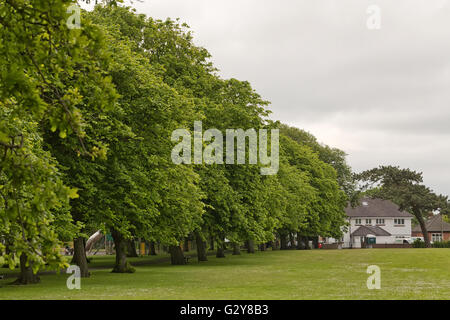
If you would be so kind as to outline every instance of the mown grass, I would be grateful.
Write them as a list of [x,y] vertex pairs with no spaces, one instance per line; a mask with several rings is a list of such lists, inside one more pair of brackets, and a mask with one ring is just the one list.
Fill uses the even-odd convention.
[[[135,274],[112,274],[109,269],[94,269],[90,278],[82,279],[81,290],[69,290],[66,286],[67,274],[43,275],[40,284],[27,286],[15,286],[7,285],[12,279],[0,280],[0,299],[450,299],[450,249],[366,249],[364,250],[353,250],[269,251],[252,254],[243,253],[239,256],[228,255],[223,260],[210,256],[208,262],[199,263],[194,259],[186,266],[171,266],[167,259],[161,259],[157,257],[135,258],[134,262],[142,263],[145,259],[153,259],[152,264],[137,267]],[[381,290],[368,290],[366,285],[367,275],[366,270],[368,265],[378,265],[381,269]],[[112,263],[114,257],[95,257],[92,264],[97,267],[106,267]]]

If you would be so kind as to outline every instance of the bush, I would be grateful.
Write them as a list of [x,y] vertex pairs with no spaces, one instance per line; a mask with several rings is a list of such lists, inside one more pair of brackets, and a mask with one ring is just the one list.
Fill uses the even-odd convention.
[[434,242],[432,245],[433,248],[450,248],[450,241],[442,241],[438,242]]
[[420,239],[415,239],[412,245],[413,245],[414,248],[425,248],[426,246],[425,247],[425,242]]

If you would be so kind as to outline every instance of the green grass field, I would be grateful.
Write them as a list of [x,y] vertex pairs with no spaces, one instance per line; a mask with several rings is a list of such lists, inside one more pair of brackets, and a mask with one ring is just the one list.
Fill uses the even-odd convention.
[[[252,254],[243,253],[239,256],[228,255],[224,260],[210,257],[208,262],[199,263],[193,258],[187,266],[171,266],[167,259],[155,257],[135,258],[134,262],[150,264],[138,266],[135,274],[112,274],[109,269],[94,269],[89,279],[82,279],[81,290],[69,290],[66,286],[67,274],[41,275],[41,284],[26,286],[10,286],[11,278],[0,281],[0,299],[450,299],[450,249],[366,249],[364,250],[353,250],[269,251]],[[368,265],[378,265],[381,269],[381,290],[368,290],[366,284],[367,276],[366,270]],[[105,267],[112,263],[113,257],[94,257],[92,264],[96,267]],[[6,269],[0,269],[0,274],[4,274]]]

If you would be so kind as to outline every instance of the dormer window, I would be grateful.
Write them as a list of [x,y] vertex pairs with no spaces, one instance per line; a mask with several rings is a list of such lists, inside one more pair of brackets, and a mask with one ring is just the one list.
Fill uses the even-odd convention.
[[372,223],[371,224],[371,219],[367,219],[365,220],[366,224],[367,225],[371,225]]
[[361,219],[355,219],[355,225],[361,225]]

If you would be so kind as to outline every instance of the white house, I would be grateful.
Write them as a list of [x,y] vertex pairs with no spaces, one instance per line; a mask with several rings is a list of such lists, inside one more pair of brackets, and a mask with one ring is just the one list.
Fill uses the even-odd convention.
[[411,222],[413,215],[399,209],[397,205],[392,202],[387,200],[367,198],[363,198],[360,205],[354,208],[350,206],[345,209],[348,219],[349,225],[342,239],[336,239],[328,238],[326,242],[331,243],[341,242],[343,248],[360,248],[369,243],[384,244],[401,244],[411,240]]

